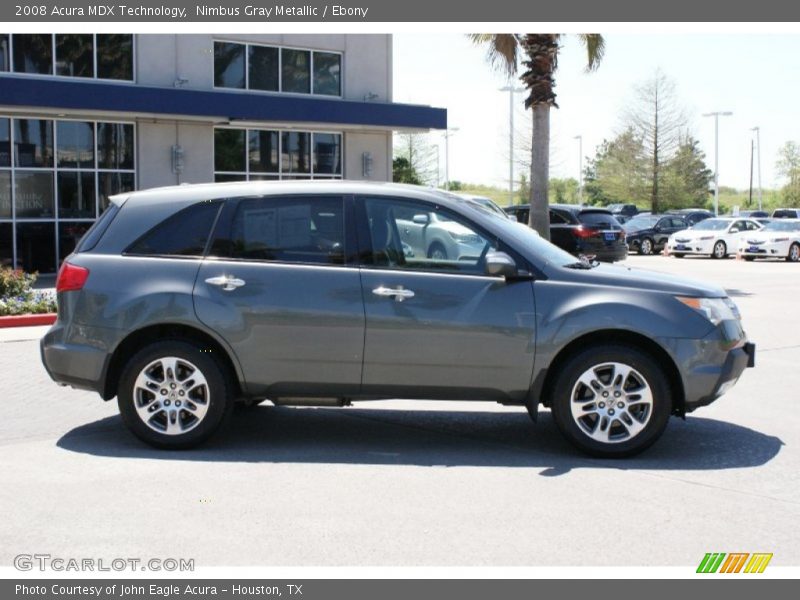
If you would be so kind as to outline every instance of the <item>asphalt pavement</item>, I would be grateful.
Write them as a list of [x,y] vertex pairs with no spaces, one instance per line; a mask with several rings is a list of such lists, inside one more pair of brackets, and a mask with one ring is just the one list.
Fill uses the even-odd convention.
[[114,401],[105,403],[95,394],[55,386],[47,376],[39,360],[38,339],[46,328],[0,330],[0,513],[0,565],[9,565],[18,553],[43,553],[69,557],[192,557],[198,566],[441,565],[697,565],[706,552],[773,552],[772,565],[800,565],[800,416],[798,391],[800,363],[800,264],[632,256],[625,264],[719,283],[738,302],[750,338],[757,343],[756,369],[747,370],[736,387],[716,403],[689,416],[686,421],[674,418],[660,442],[639,457],[618,461],[589,459],[563,441],[546,410],[534,426],[524,410],[487,403],[382,401],[341,408],[260,407],[236,411],[226,431],[199,450],[179,452],[156,451],[137,441],[123,428]]

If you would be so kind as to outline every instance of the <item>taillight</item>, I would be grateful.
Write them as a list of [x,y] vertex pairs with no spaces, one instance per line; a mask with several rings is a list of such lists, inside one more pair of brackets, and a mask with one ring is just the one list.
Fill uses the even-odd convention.
[[577,226],[579,227],[573,229],[573,234],[577,237],[584,239],[587,239],[599,235],[599,232],[582,226]]
[[89,270],[83,267],[71,264],[65,261],[62,265],[59,271],[56,283],[56,292],[74,291],[82,289],[89,275]]

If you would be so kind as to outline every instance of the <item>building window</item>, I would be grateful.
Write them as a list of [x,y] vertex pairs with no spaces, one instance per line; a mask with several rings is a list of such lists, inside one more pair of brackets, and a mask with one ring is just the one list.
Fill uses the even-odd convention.
[[314,70],[314,93],[324,95],[341,96],[341,57],[339,54],[322,52],[314,52],[313,58]]
[[76,243],[107,205],[109,196],[135,189],[134,124],[126,123],[0,117],[0,264],[43,273],[55,272],[59,263],[74,249]]
[[10,70],[10,59],[9,34],[0,34],[0,72],[6,72]]
[[231,42],[214,41],[214,87],[234,89],[246,89],[260,91],[337,96],[342,96],[341,79],[342,55],[339,53]]
[[134,61],[133,34],[0,34],[0,71],[11,71],[20,73],[69,77],[133,81]]
[[342,134],[331,132],[303,132],[221,127],[215,129],[214,159],[215,165],[215,182],[255,180],[341,178],[343,169],[341,156]]

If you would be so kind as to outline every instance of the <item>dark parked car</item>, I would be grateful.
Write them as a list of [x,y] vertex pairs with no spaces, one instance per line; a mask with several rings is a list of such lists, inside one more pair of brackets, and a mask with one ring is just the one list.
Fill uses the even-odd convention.
[[[623,260],[627,257],[628,251],[625,242],[625,233],[621,225],[608,209],[562,204],[551,204],[549,210],[551,242],[560,248],[576,256],[594,256],[598,261],[611,262]],[[529,223],[530,205],[507,206],[504,210],[508,213],[514,215],[518,221],[525,224]]]
[[677,209],[679,210],[667,211],[667,214],[676,214],[682,216],[690,227],[693,226],[703,220],[714,217],[714,213],[705,209]]
[[664,247],[671,234],[688,228],[689,226],[684,218],[678,215],[640,215],[623,224],[626,234],[626,240],[630,250],[643,255],[650,255],[661,251]]
[[769,218],[770,216],[767,211],[759,210],[740,210],[736,216],[744,218],[751,218],[755,219],[764,218]]
[[[557,427],[580,449],[599,456],[624,457],[652,445],[664,430],[671,414],[681,416],[711,402],[731,388],[754,359],[754,346],[748,342],[735,303],[715,285],[576,259],[520,225],[454,195],[413,186],[322,181],[233,183],[180,186],[119,195],[61,266],[57,281],[58,319],[40,342],[44,366],[56,382],[98,392],[106,400],[116,397],[123,421],[137,437],[160,448],[187,448],[208,439],[223,422],[236,401],[339,405],[355,401],[393,398],[492,401],[526,407],[535,420],[539,404],[550,407]],[[405,252],[402,227],[406,223],[456,223],[449,231],[461,244],[481,251],[444,259],[429,252]]]

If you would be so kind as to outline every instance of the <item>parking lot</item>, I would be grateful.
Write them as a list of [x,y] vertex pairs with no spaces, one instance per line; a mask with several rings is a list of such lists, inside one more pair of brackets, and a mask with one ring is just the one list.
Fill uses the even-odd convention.
[[122,426],[114,402],[104,403],[94,394],[54,386],[40,365],[37,337],[43,330],[0,330],[0,462],[4,465],[0,499],[0,565],[9,565],[17,553],[43,553],[73,557],[193,557],[198,565],[696,565],[706,552],[773,552],[772,566],[800,564],[800,450],[800,417],[798,389],[800,362],[800,264],[631,256],[625,264],[710,281],[725,287],[740,307],[749,335],[757,344],[756,367],[745,372],[737,386],[718,402],[681,420],[673,418],[663,438],[642,456],[621,461],[588,459],[563,441],[545,410],[535,426],[523,410],[486,403],[374,402],[341,409],[271,407],[237,410],[226,432],[198,451],[158,452],[135,440]]

